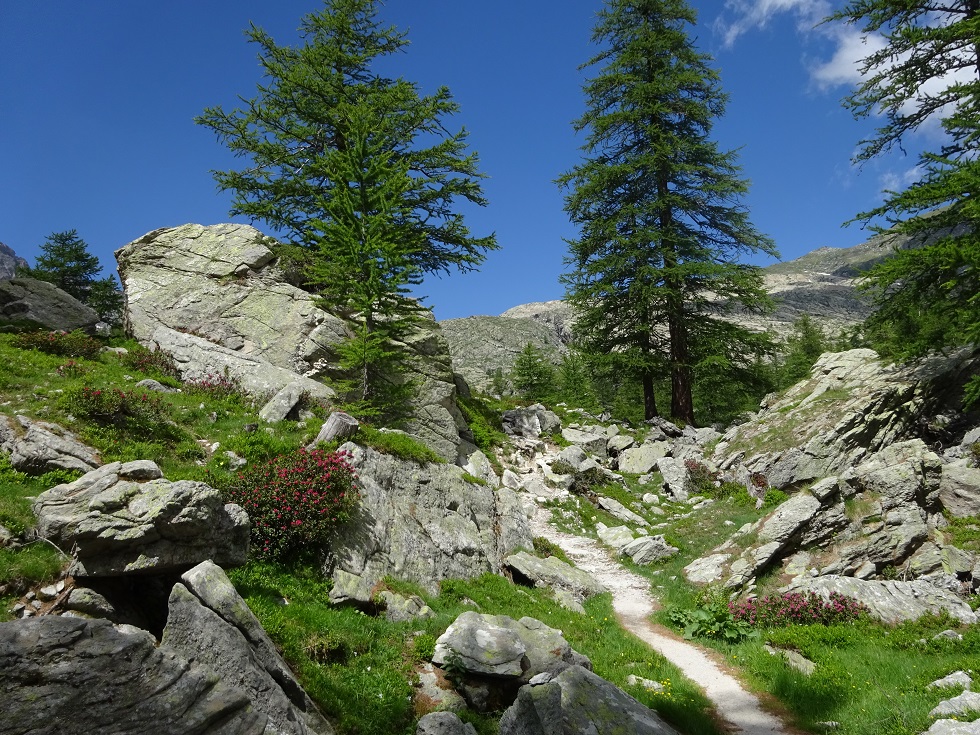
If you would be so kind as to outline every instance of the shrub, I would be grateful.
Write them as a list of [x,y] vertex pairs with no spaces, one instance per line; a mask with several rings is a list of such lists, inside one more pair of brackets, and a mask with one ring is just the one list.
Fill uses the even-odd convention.
[[568,564],[572,565],[572,562],[563,550],[558,545],[544,537],[536,536],[532,540],[534,553],[541,558],[545,558],[553,556]]
[[693,459],[687,459],[684,463],[687,473],[689,482],[693,485],[698,494],[714,494],[717,488],[715,483],[719,481],[719,474],[713,471],[705,464]]
[[668,613],[669,621],[683,629],[684,638],[689,640],[696,637],[717,639],[730,643],[736,643],[744,639],[758,637],[759,633],[746,621],[735,618],[724,600],[711,600],[705,602],[695,609],[675,608]]
[[155,438],[165,440],[180,440],[184,433],[170,421],[170,405],[159,396],[133,391],[125,391],[115,388],[94,388],[85,386],[67,391],[61,400],[62,406],[74,415],[84,418],[102,427],[113,427],[123,430],[137,438]]
[[32,349],[55,355],[67,357],[78,357],[88,359],[96,359],[102,350],[102,343],[80,331],[76,330],[72,332],[59,331],[22,333],[15,336],[13,340],[14,346],[21,349]]
[[200,380],[188,381],[185,385],[186,392],[196,394],[215,401],[230,400],[243,404],[250,402],[250,398],[237,378],[211,373]]
[[266,464],[251,467],[240,473],[226,491],[227,499],[240,505],[249,515],[252,523],[251,533],[252,551],[255,557],[280,560],[310,552],[327,541],[335,528],[348,520],[357,500],[356,474],[347,461],[347,453],[300,449],[277,457]]
[[73,378],[78,377],[88,371],[84,366],[72,359],[61,365],[56,370],[57,374],[61,377]]
[[814,592],[790,592],[783,594],[750,599],[739,602],[729,603],[728,607],[734,619],[761,628],[785,627],[791,625],[833,625],[854,621],[866,615],[869,611],[861,602],[832,591],[828,602]]
[[137,346],[130,349],[127,353],[122,355],[121,359],[124,365],[145,374],[159,378],[167,378],[179,380],[181,375],[173,356],[164,350],[150,350],[141,346]]

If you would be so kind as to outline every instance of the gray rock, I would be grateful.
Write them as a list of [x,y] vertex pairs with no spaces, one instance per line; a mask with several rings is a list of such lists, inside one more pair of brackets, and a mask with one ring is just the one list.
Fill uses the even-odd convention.
[[562,449],[558,456],[559,460],[568,464],[572,467],[575,472],[580,471],[582,466],[589,458],[584,449],[580,445],[573,444]]
[[228,566],[238,566],[246,561],[250,521],[238,505],[224,503],[218,491],[203,483],[188,481],[170,482],[161,477],[140,482],[120,474],[129,468],[137,477],[155,474],[143,463],[113,463],[88,473],[72,483],[59,485],[41,494],[32,505],[38,518],[37,533],[75,556],[70,572],[78,576],[116,576],[133,573],[160,572],[185,569],[209,558]]
[[980,735],[980,720],[975,720],[971,722],[966,722],[950,719],[939,719],[922,735]]
[[630,686],[639,686],[649,691],[656,692],[661,692],[665,690],[664,685],[659,682],[651,680],[631,674],[627,678],[627,684]]
[[945,700],[935,707],[929,714],[934,717],[947,716],[958,716],[980,712],[980,692],[965,691],[959,695],[950,699]]
[[37,330],[68,331],[81,330],[94,334],[96,324],[100,321],[96,312],[53,284],[30,278],[14,278],[9,280],[0,280],[0,331],[28,331]]
[[693,584],[708,584],[720,581],[726,576],[728,562],[732,559],[732,554],[726,553],[714,553],[695,560],[681,570],[685,578]]
[[596,524],[597,535],[602,542],[618,551],[635,539],[630,528],[626,526],[607,527],[603,524]]
[[407,597],[384,589],[377,596],[378,601],[383,605],[386,619],[391,622],[404,622],[415,619],[425,619],[435,616],[434,611],[427,605],[421,597],[414,595]]
[[605,592],[605,588],[588,573],[569,565],[557,557],[552,556],[540,558],[523,551],[506,557],[504,562],[514,575],[516,581],[524,581],[538,587],[562,588],[571,591],[581,597],[586,598]]
[[164,393],[175,393],[176,389],[164,385],[158,381],[150,378],[149,378],[136,382],[135,387],[150,391]]
[[252,709],[248,695],[199,662],[191,661],[164,647],[158,648],[152,635],[129,626],[117,628],[107,621],[53,616],[42,616],[0,625],[0,688],[4,693],[2,732],[62,735],[68,722],[72,732],[106,735],[126,735],[137,732],[147,735],[171,735],[176,732],[199,735],[266,735],[268,718]]
[[33,475],[38,475],[58,469],[74,470],[87,472],[98,467],[101,463],[97,450],[83,443],[71,432],[55,424],[31,419],[22,415],[11,417],[0,415],[0,450],[9,455],[13,469]]
[[618,434],[609,438],[607,442],[607,454],[612,457],[617,457],[625,450],[629,449],[635,445],[635,441],[633,437],[627,434]]
[[0,243],[0,280],[8,280],[14,277],[18,268],[27,267],[29,263],[23,258],[17,256],[14,250],[5,244]]
[[91,589],[83,587],[75,587],[70,593],[64,605],[65,609],[108,620],[116,620],[116,609],[103,595]]
[[667,456],[669,446],[664,442],[649,442],[636,447],[626,449],[619,454],[618,461],[618,468],[620,472],[636,474],[643,474],[651,472],[657,465],[657,461]]
[[626,545],[620,550],[620,554],[628,556],[637,564],[644,565],[670,558],[678,553],[679,549],[668,544],[662,535],[640,537]]
[[115,252],[126,297],[126,330],[141,342],[156,341],[155,334],[160,327],[193,332],[208,342],[300,375],[317,374],[326,366],[331,348],[349,336],[344,323],[315,306],[312,295],[286,282],[267,243],[272,241],[248,225],[224,224],[208,226],[191,224],[152,231]]
[[598,505],[615,517],[624,522],[642,526],[648,526],[649,524],[642,516],[627,508],[618,501],[613,498],[603,496],[599,496],[597,500]]
[[542,672],[557,673],[572,665],[592,667],[587,658],[573,651],[560,632],[532,618],[526,617],[517,620],[504,616],[485,615],[470,611],[460,615],[437,641],[432,662],[441,666],[452,660],[467,673],[486,676],[520,678],[523,682]]
[[980,516],[980,469],[954,464],[947,464],[942,467],[942,475],[939,487],[939,497],[943,507],[956,517]]
[[415,735],[476,735],[476,731],[472,724],[465,723],[453,712],[442,711],[430,713],[419,719]]
[[461,468],[448,465],[430,464],[424,466],[349,443],[341,448],[351,452],[351,463],[360,479],[361,499],[352,519],[338,533],[332,548],[332,573],[335,583],[330,600],[370,603],[370,588],[387,575],[419,584],[431,594],[437,594],[439,581],[446,578],[472,578],[487,572],[500,573],[504,556],[516,547],[532,548],[532,541],[525,517],[523,524],[512,492],[498,493],[491,488],[465,482]]
[[305,392],[304,381],[297,380],[284,386],[259,410],[259,418],[268,423],[275,423],[285,420],[301,400]]
[[795,650],[789,649],[777,648],[766,644],[763,649],[773,656],[778,656],[784,659],[789,667],[794,669],[808,676],[812,675],[816,670],[817,666],[814,662],[808,659]]
[[249,610],[221,569],[208,561],[184,574],[182,579],[188,586],[178,583],[171,591],[167,623],[160,646],[222,674],[222,681],[246,693],[255,711],[267,716],[276,731],[285,735],[301,735],[332,732],[297,682],[254,616]]
[[299,382],[311,397],[328,400],[334,395],[332,390],[316,380],[302,376],[288,369],[270,363],[262,357],[238,351],[216,344],[196,335],[182,332],[161,325],[156,327],[144,343],[152,348],[164,350],[172,355],[183,380],[188,381],[201,381],[218,376],[225,376],[241,385],[246,392],[256,396],[274,395],[287,386]]
[[417,707],[423,710],[438,710],[454,712],[466,709],[466,701],[453,687],[452,683],[447,680],[441,670],[436,668],[432,663],[426,662],[417,670],[418,680],[414,699]]
[[588,454],[602,458],[606,456],[606,446],[607,440],[604,434],[589,432],[573,428],[566,428],[562,430],[562,437],[572,444],[578,445]]
[[978,621],[977,616],[964,601],[954,593],[934,586],[927,580],[917,580],[909,582],[889,581],[868,581],[836,575],[827,575],[813,578],[797,577],[785,590],[790,591],[813,591],[828,600],[831,592],[837,592],[857,600],[867,606],[873,616],[886,623],[892,624],[916,619],[927,613],[937,614],[945,610],[962,622],[972,624]]
[[580,667],[570,667],[544,685],[522,687],[514,704],[506,710],[500,721],[500,735],[579,735],[583,733],[635,735],[678,735],[677,731],[662,720],[659,715],[595,674]]
[[689,497],[690,485],[687,470],[682,461],[669,457],[665,457],[657,460],[657,468],[664,478],[664,489],[676,500],[685,500]]
[[957,687],[966,690],[970,690],[972,685],[972,677],[961,669],[948,675],[929,684],[927,688],[948,688]]
[[562,425],[560,420],[554,412],[548,411],[542,404],[535,404],[525,408],[515,408],[502,413],[502,423],[504,431],[509,435],[536,438],[544,434],[550,434]]
[[464,471],[482,480],[495,489],[502,483],[488,457],[482,451],[477,449],[468,455],[465,462],[460,463]]

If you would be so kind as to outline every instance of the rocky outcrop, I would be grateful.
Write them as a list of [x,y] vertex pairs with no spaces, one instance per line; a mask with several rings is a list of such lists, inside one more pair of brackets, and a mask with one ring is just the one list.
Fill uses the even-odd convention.
[[69,331],[80,330],[92,333],[101,319],[95,311],[51,283],[30,278],[15,278],[0,281],[0,331],[25,331],[36,330]]
[[116,627],[108,621],[46,616],[0,624],[0,688],[4,699],[0,733],[32,733],[56,735],[66,732],[67,722],[72,732],[123,735],[138,732],[147,735],[170,735],[177,732],[198,735],[267,735],[268,718],[252,708],[247,694],[224,682],[217,672],[158,645],[151,633],[129,626]]
[[101,464],[97,450],[84,444],[71,432],[55,424],[31,419],[22,415],[11,417],[0,415],[0,450],[9,455],[11,466],[18,471],[33,475],[38,475],[59,469],[87,472],[96,468]]
[[554,677],[543,678],[543,682],[535,686],[528,685],[521,688],[516,701],[503,715],[500,722],[500,735],[577,735],[581,733],[621,733],[625,735],[678,735],[677,731],[666,723],[660,716],[610,683],[590,671],[578,666],[573,666]]
[[515,582],[528,584],[530,586],[565,589],[581,600],[605,592],[605,588],[589,574],[572,566],[553,556],[541,558],[522,551],[506,558],[505,563],[513,576]]
[[190,332],[227,349],[300,374],[315,375],[329,362],[331,347],[348,336],[343,322],[315,306],[312,295],[286,282],[276,266],[276,258],[269,246],[273,241],[251,226],[239,224],[191,225],[154,230],[115,252],[125,296],[125,327],[140,342],[150,341],[159,326]]
[[98,577],[182,571],[208,559],[225,566],[238,566],[245,562],[248,547],[249,521],[244,511],[237,505],[225,504],[217,490],[201,482],[166,480],[155,463],[147,460],[125,463],[112,463],[90,472],[73,482],[57,486],[43,493],[34,501],[33,509],[38,519],[37,533],[74,557],[70,571],[73,575]]
[[[263,419],[274,422],[290,416],[301,395],[327,400],[334,392],[317,380],[335,371],[333,349],[351,335],[345,322],[317,307],[313,295],[288,283],[277,264],[272,241],[250,226],[234,224],[206,226],[191,224],[153,231],[115,252],[125,296],[125,327],[139,341],[172,352],[184,380],[199,380],[213,375],[234,377],[248,392],[273,400],[264,408]],[[454,463],[473,449],[463,441],[472,438],[455,402],[456,389],[448,347],[431,315],[424,314],[417,327],[404,341],[409,357],[404,379],[413,382],[407,430],[433,448],[443,458]]]
[[839,353],[826,353],[817,361],[808,380],[802,381],[777,398],[767,399],[757,417],[728,431],[716,448],[713,458],[723,469],[736,469],[743,480],[753,473],[765,478],[769,486],[783,488],[838,474],[892,443],[929,433],[924,419],[938,412],[949,402],[958,402],[959,390],[978,362],[972,350],[964,349],[951,356],[933,356],[905,366],[886,366],[872,350],[862,349]]
[[18,269],[24,267],[28,266],[28,262],[23,258],[17,256],[13,249],[3,243],[0,243],[0,281],[4,280],[8,280],[14,277]]
[[268,718],[270,728],[282,735],[308,735],[332,732],[277,651],[274,645],[220,567],[210,562],[204,562],[185,573],[170,594],[167,622],[160,647],[172,651],[188,660],[222,674],[222,682],[246,694],[253,709]]
[[440,580],[447,578],[471,578],[487,572],[500,573],[504,557],[520,548],[531,548],[532,542],[527,520],[510,491],[467,482],[460,468],[450,465],[433,464],[421,465],[349,443],[341,448],[351,453],[351,462],[361,482],[361,500],[352,520],[341,529],[332,548],[331,570],[334,582],[330,597],[335,601],[370,602],[373,588],[386,575],[415,582],[435,594]]
[[528,438],[536,438],[544,434],[549,434],[561,427],[561,422],[557,415],[540,404],[534,404],[527,407],[520,407],[504,411],[502,415],[502,425],[506,434],[513,436],[522,436]]
[[946,611],[963,623],[972,624],[978,622],[978,618],[967,603],[953,592],[939,588],[925,580],[916,580],[912,582],[863,580],[852,577],[831,575],[814,578],[798,577],[787,591],[815,592],[828,601],[832,593],[838,593],[859,601],[869,608],[871,615],[886,623],[893,624],[916,619],[928,613],[935,614]]

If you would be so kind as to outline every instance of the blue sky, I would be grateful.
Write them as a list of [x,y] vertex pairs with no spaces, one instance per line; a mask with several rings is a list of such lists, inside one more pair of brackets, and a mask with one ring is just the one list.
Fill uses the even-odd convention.
[[[0,0],[0,240],[31,261],[48,234],[74,228],[110,270],[116,267],[111,252],[151,230],[193,222],[208,224],[229,221],[230,195],[217,193],[210,171],[239,165],[209,131],[192,123],[206,106],[234,107],[238,96],[252,96],[260,79],[255,48],[242,35],[250,20],[269,31],[280,43],[295,43],[300,16],[323,6],[318,0],[169,0],[162,2],[114,0],[22,2]],[[410,45],[388,70],[417,83],[424,93],[446,84],[462,108],[450,125],[469,129],[471,147],[479,153],[489,207],[464,210],[474,234],[496,233],[500,246],[478,272],[428,280],[420,290],[439,319],[500,312],[521,303],[562,298],[563,238],[575,236],[553,180],[579,160],[582,137],[574,134],[570,123],[584,111],[582,64],[595,50],[588,41],[601,0],[386,0],[380,17],[407,32]],[[700,21],[694,32],[700,49],[712,55],[730,100],[726,116],[716,123],[715,137],[724,148],[739,148],[743,173],[753,183],[747,201],[758,229],[774,238],[785,260],[822,246],[847,247],[867,239],[868,232],[842,223],[879,202],[881,190],[906,183],[916,160],[896,155],[857,169],[849,161],[860,140],[873,132],[874,120],[854,121],[839,101],[857,77],[854,61],[869,48],[853,29],[813,25],[834,5],[828,0],[694,0]]]

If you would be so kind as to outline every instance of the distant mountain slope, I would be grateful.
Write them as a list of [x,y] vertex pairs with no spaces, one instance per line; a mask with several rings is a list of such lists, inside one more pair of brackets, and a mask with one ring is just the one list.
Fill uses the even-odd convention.
[[13,249],[6,245],[0,242],[0,280],[7,280],[13,278],[18,267],[27,266],[28,262],[24,259],[16,255]]
[[[823,247],[790,261],[773,264],[763,269],[766,289],[776,303],[775,312],[766,315],[738,312],[737,319],[743,324],[759,331],[770,330],[781,336],[788,334],[799,317],[806,314],[823,326],[826,331],[834,335],[863,321],[870,312],[870,307],[855,288],[860,275],[889,255],[894,249],[908,247],[908,239],[886,234],[873,237],[866,242],[850,248]],[[453,359],[454,369],[465,377],[473,388],[487,389],[494,369],[509,370],[517,353],[529,342],[557,359],[563,348],[571,343],[574,314],[567,302],[558,300],[525,304],[513,307],[498,317],[478,316],[441,322]]]

